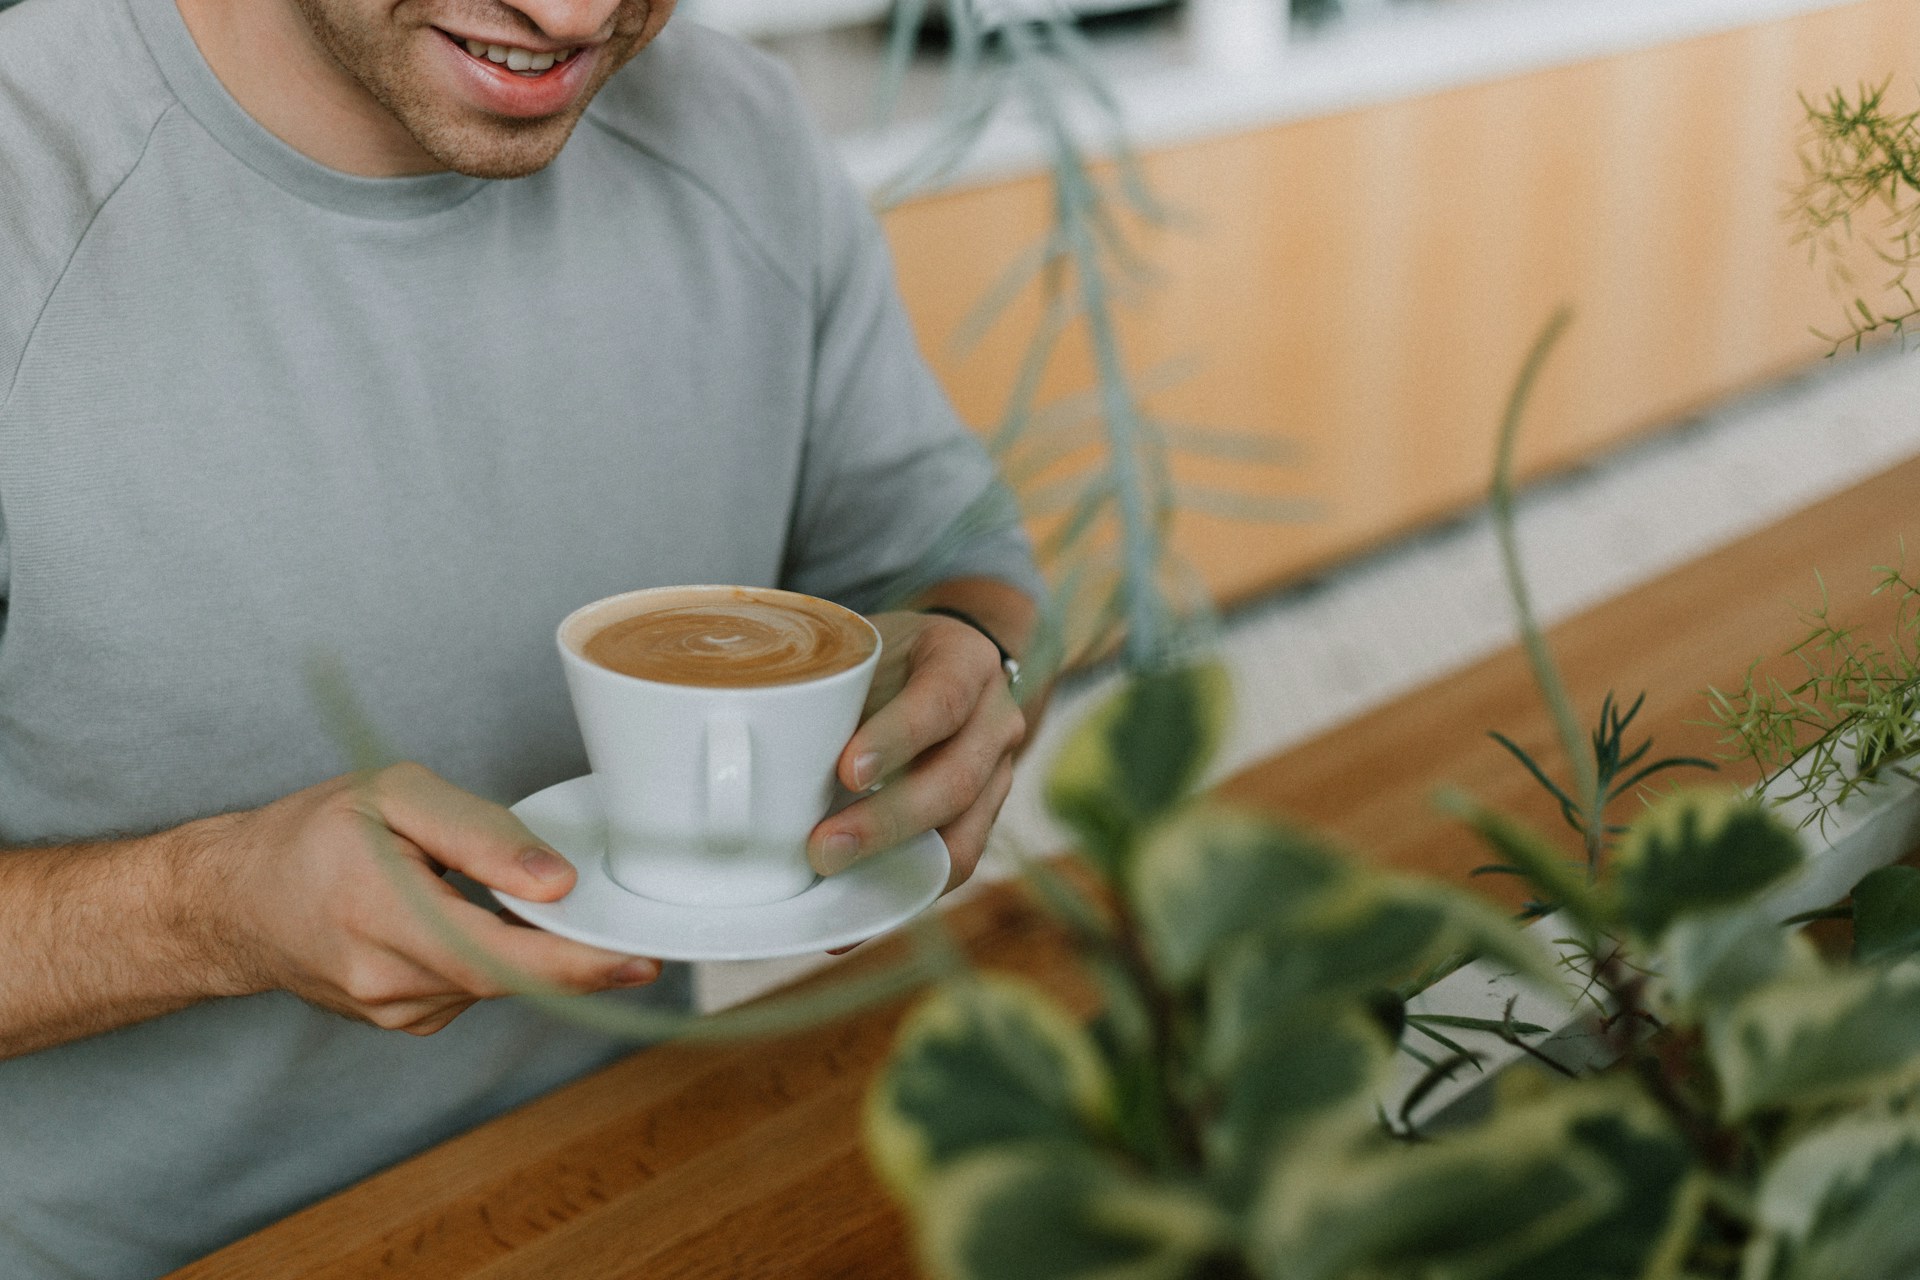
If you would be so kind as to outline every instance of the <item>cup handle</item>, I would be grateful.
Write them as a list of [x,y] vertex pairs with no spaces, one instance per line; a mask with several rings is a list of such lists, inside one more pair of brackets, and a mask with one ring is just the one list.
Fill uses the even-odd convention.
[[751,807],[751,736],[745,720],[733,715],[718,715],[708,721],[706,745],[708,830],[715,836],[730,839],[744,838],[750,833]]

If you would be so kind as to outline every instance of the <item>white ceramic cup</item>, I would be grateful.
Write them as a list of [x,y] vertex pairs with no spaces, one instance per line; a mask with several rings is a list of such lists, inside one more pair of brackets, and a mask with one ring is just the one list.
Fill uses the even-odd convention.
[[[808,834],[843,794],[835,778],[836,761],[858,725],[880,654],[880,636],[867,620],[833,603],[774,589],[724,586],[673,586],[624,593],[583,606],[560,623],[557,638],[570,693],[608,824],[607,868],[612,880],[630,891],[663,902],[697,906],[758,905],[787,899],[807,889],[816,878],[804,854]],[[672,604],[736,600],[742,595],[769,603],[794,602],[844,613],[872,637],[872,649],[857,665],[796,683],[721,687],[663,682],[615,672],[584,657],[586,641],[617,621]]]

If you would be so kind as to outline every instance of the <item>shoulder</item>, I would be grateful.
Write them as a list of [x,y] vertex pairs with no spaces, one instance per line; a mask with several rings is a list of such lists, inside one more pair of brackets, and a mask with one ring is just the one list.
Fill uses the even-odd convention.
[[669,22],[656,39],[608,82],[592,108],[609,119],[624,118],[659,125],[671,122],[720,131],[742,125],[793,132],[798,129],[799,94],[793,76],[780,61],[746,42],[681,17]]
[[68,195],[103,197],[137,162],[156,121],[175,101],[121,0],[27,0],[0,12],[0,191],[15,195],[15,200],[0,200],[0,210],[23,205],[40,212]]
[[0,11],[0,400],[4,395],[26,329],[95,215],[138,163],[155,126],[173,100],[122,0],[27,0]]
[[818,257],[824,193],[846,184],[837,160],[817,132],[791,73],[774,58],[733,37],[678,19],[603,88],[587,116],[595,125],[704,190],[741,229],[777,260],[795,266]]

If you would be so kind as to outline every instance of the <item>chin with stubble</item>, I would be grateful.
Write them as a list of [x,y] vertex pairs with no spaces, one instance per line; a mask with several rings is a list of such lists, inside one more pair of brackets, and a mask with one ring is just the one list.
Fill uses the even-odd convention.
[[471,0],[295,0],[321,47],[396,119],[426,153],[445,167],[471,176],[493,179],[519,178],[541,170],[559,154],[588,105],[610,77],[654,38],[672,12],[673,0],[528,0],[522,6]]

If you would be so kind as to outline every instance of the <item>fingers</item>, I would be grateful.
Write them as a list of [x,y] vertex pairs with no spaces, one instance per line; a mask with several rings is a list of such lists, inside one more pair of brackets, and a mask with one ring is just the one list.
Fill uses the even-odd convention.
[[975,804],[957,819],[938,831],[949,850],[952,867],[945,892],[950,892],[968,880],[975,871],[984,852],[995,821],[1010,792],[1013,779],[1013,765],[1006,759],[996,770],[986,789]]
[[505,924],[478,907],[474,909],[472,941],[495,961],[502,973],[481,976],[483,983],[470,988],[487,997],[509,994],[525,985],[524,978],[573,994],[646,985],[659,977],[663,967],[658,959],[637,957],[568,940],[547,932]]
[[361,799],[391,831],[416,845],[432,861],[461,872],[482,884],[533,901],[554,901],[572,890],[576,877],[573,867],[557,852],[536,837],[507,810],[464,791],[420,765],[407,763],[384,768],[366,784]]
[[417,1019],[403,1024],[397,1028],[409,1034],[422,1037],[431,1035],[443,1029],[475,1002],[470,1000],[453,1001],[442,1008],[434,1010]]
[[[378,995],[372,1003],[387,1003],[435,994],[464,996],[471,999],[494,998],[535,987],[574,994],[641,985],[655,981],[661,972],[660,961],[597,948],[502,920],[491,911],[472,904],[448,887],[444,895],[436,894],[432,909],[443,915],[435,922],[417,911],[399,935],[386,941],[389,949],[430,977],[425,988],[400,988],[358,995]],[[463,949],[442,936],[445,926],[455,927],[470,945]]]
[[658,978],[662,966],[657,960],[620,955],[502,922],[456,895],[447,915],[491,962],[461,952],[441,939],[401,939],[395,948],[368,948],[350,965],[333,991],[300,992],[339,1012],[381,1028],[425,1036],[441,1029],[478,1001],[540,988],[575,994],[644,985]]
[[[428,1035],[446,1025],[476,1001],[540,989],[572,994],[643,985],[659,977],[661,962],[588,946],[531,928],[471,902],[435,874],[413,838],[395,831],[388,837],[409,859],[403,871],[416,890],[412,894],[386,876],[377,879],[382,888],[363,902],[350,929],[357,939],[319,991],[304,992],[329,1007],[384,1028]],[[431,792],[446,785],[430,775],[428,794],[379,792],[384,810],[396,810],[413,830],[437,838],[448,833],[435,827],[453,807]]]
[[861,725],[842,753],[837,773],[848,790],[862,791],[878,780],[902,769],[932,747],[954,737],[969,723],[981,701],[996,690],[1005,696],[1005,680],[994,645],[973,628],[950,619],[934,617],[913,637],[908,678],[898,693]]
[[[920,759],[905,775],[821,823],[810,836],[808,854],[816,872],[833,875],[865,857],[893,847],[925,831],[944,828],[968,815],[991,790],[1002,772],[1011,774],[1011,752],[1024,735],[1024,719],[1002,687],[958,735],[943,743]],[[990,809],[998,813],[998,800]]]

